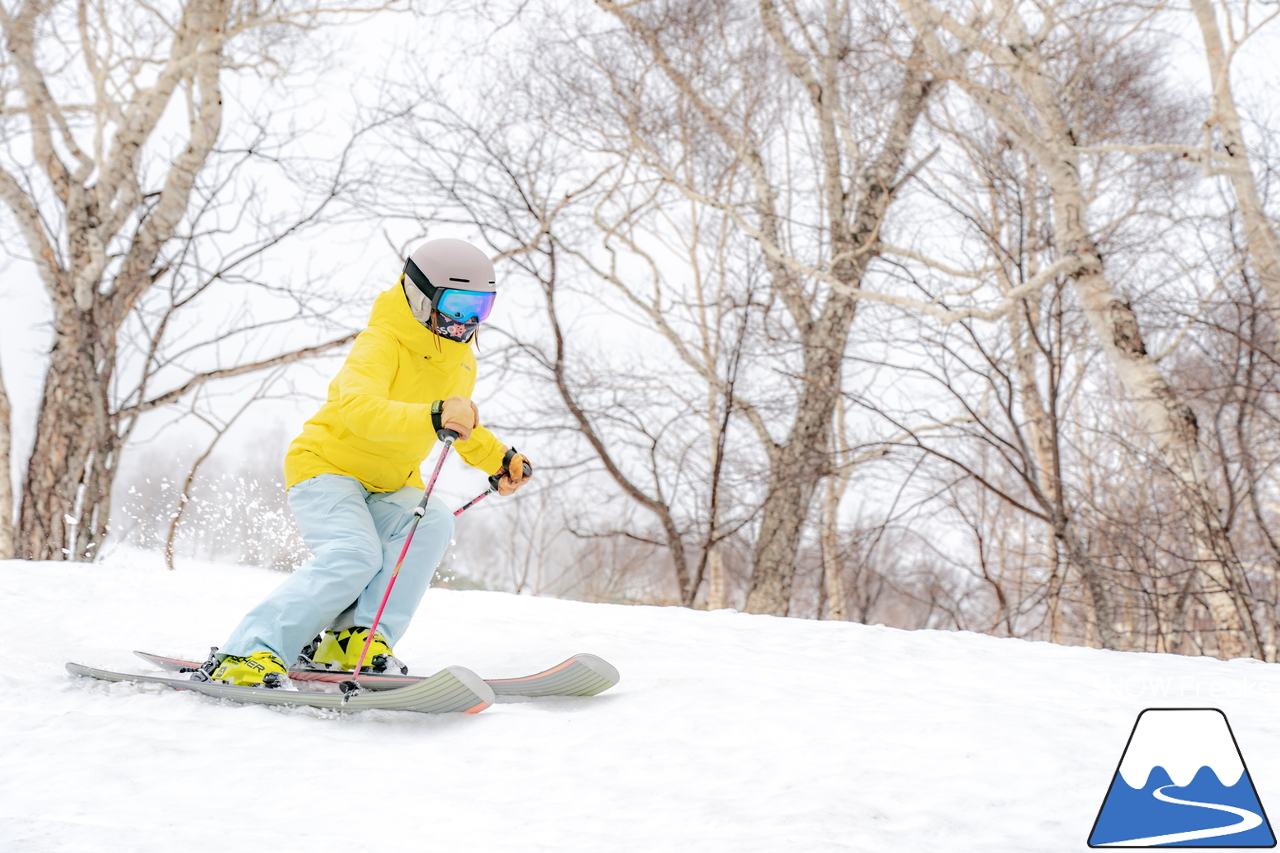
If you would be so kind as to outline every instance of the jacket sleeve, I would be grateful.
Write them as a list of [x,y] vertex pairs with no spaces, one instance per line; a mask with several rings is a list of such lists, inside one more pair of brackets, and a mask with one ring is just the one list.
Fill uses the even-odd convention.
[[339,413],[346,428],[356,435],[372,441],[406,441],[431,431],[430,404],[401,402],[389,399],[390,388],[397,362],[396,343],[375,330],[367,330],[359,335],[337,377]]
[[454,444],[460,455],[467,463],[489,474],[495,474],[500,468],[507,448],[485,426],[477,426],[466,441],[459,441]]
[[[454,446],[458,451],[460,456],[470,465],[491,475],[499,471],[507,448],[485,426],[479,425],[467,440],[456,442]],[[468,367],[464,374],[467,378],[461,391],[462,395],[471,398],[474,393],[477,369],[474,357],[469,355],[466,363]]]

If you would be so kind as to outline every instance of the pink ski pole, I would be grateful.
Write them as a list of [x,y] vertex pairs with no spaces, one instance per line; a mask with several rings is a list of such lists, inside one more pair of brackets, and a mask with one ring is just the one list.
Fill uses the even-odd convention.
[[[505,468],[488,478],[489,486],[486,490],[454,512],[455,518],[474,506],[482,500],[492,494],[498,491],[498,483],[505,472]],[[528,462],[523,462],[523,471],[526,478],[531,476],[532,471]]]
[[411,544],[419,522],[423,516],[433,489],[449,451],[459,434],[451,430],[441,429],[438,434],[444,446],[431,477],[427,484],[423,499],[414,511],[415,517],[386,589],[375,617],[370,627],[351,681],[340,684],[344,694],[344,701],[357,692],[359,677],[377,627],[380,621],[401,568]]

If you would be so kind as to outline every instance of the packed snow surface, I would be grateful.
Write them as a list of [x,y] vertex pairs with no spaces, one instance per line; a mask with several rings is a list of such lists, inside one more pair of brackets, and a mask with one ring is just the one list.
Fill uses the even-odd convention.
[[282,575],[253,567],[184,563],[169,573],[154,555],[119,552],[98,565],[0,562],[0,608],[6,629],[0,671],[0,851],[56,851],[344,853],[351,851],[779,851],[1081,851],[1136,718],[1145,707],[1219,707],[1229,718],[1264,806],[1280,803],[1280,667],[1261,663],[1116,653],[981,636],[667,608],[603,605],[485,592],[431,590],[397,652],[420,674],[458,663],[491,678],[530,674],[578,652],[595,652],[618,667],[622,683],[597,697],[540,699],[497,704],[477,716],[327,711],[239,705],[151,686],[104,683],[67,675],[64,661],[145,672],[132,648],[201,658]]

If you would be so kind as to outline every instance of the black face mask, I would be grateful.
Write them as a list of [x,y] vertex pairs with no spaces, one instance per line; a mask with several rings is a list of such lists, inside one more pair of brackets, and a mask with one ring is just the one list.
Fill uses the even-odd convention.
[[481,323],[479,319],[474,317],[464,320],[454,318],[433,309],[431,302],[412,284],[406,282],[403,286],[413,317],[423,326],[440,337],[463,343],[470,342]]
[[441,337],[462,343],[469,342],[482,322],[474,317],[464,321],[451,318],[437,311],[431,311],[431,319],[432,323],[429,327],[436,334]]

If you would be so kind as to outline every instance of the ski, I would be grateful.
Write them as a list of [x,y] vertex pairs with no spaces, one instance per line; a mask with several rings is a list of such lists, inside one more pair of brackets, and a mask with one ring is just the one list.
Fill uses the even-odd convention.
[[[578,654],[547,670],[526,677],[503,679],[487,679],[483,681],[497,696],[593,696],[617,684],[621,678],[618,671],[600,657],[590,654]],[[422,681],[423,677],[386,673],[379,674],[366,672],[359,679],[361,686],[374,690],[399,689]],[[295,667],[288,672],[290,680],[329,683],[338,683],[349,680],[353,673],[322,668]],[[135,651],[137,656],[166,670],[177,672],[189,672],[199,667],[199,662]]]
[[210,681],[193,681],[186,678],[132,674],[100,669],[69,662],[65,668],[73,675],[113,682],[155,683],[179,690],[186,690],[243,703],[302,706],[339,710],[400,710],[427,713],[458,712],[472,714],[482,711],[494,701],[493,691],[474,673],[462,667],[451,666],[431,676],[420,679],[410,685],[376,691],[359,691],[348,697],[335,693],[305,692],[287,689],[237,686]]
[[485,683],[498,695],[534,697],[541,696],[593,696],[610,688],[619,682],[620,676],[616,668],[596,655],[581,653],[551,668],[529,676],[505,679],[486,679]]

